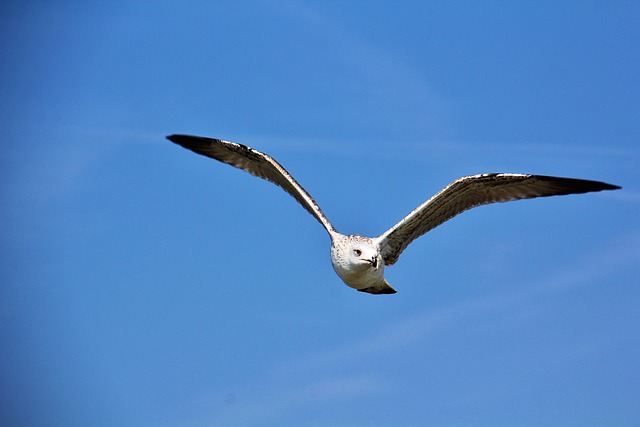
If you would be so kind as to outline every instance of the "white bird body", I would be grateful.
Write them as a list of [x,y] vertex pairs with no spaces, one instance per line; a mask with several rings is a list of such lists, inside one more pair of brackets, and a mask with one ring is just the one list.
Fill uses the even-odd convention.
[[620,187],[602,182],[577,179],[525,174],[495,173],[467,176],[457,179],[415,209],[395,225],[378,237],[374,238],[352,234],[346,235],[339,233],[328,220],[315,201],[277,161],[268,155],[243,145],[223,140],[187,135],[173,135],[166,137],[171,141],[195,152],[233,166],[278,185],[299,202],[324,227],[331,237],[331,262],[335,271],[345,284],[359,291],[375,294],[391,294],[396,292],[384,279],[384,268],[395,263],[402,252],[412,241],[453,217],[464,211],[480,205],[531,198],[619,189]]
[[348,286],[361,291],[365,291],[370,288],[380,291],[387,288],[393,290],[386,281],[384,277],[384,262],[378,245],[375,240],[368,237],[357,235],[344,235],[337,233],[332,238],[331,257],[332,266],[337,274]]

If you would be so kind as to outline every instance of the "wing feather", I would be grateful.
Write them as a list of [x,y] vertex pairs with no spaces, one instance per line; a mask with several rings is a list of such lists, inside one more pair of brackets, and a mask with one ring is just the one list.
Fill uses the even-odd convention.
[[289,194],[324,226],[330,235],[337,232],[315,201],[307,192],[277,161],[268,155],[241,144],[217,139],[195,136],[174,134],[166,137],[171,141],[197,153],[217,160],[243,170],[253,175],[264,179],[277,185]]
[[403,219],[376,239],[380,248],[386,265],[394,264],[402,252],[412,241],[464,211],[480,205],[531,198],[592,192],[619,189],[620,187],[602,182],[568,178],[521,174],[482,174],[463,177],[456,180],[411,212]]

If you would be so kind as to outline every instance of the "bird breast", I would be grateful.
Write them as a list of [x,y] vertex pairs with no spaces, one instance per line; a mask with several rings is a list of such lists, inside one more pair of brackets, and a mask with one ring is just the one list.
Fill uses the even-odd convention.
[[334,270],[338,276],[342,279],[344,283],[353,288],[358,289],[363,289],[374,285],[382,281],[384,276],[384,264],[378,254],[376,262],[372,263],[349,256],[349,254],[339,248],[333,246],[331,250],[331,259]]

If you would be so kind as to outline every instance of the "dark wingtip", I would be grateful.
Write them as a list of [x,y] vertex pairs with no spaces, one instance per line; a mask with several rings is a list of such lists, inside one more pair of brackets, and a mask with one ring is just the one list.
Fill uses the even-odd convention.
[[166,140],[167,139],[183,147],[191,150],[197,153],[202,154],[201,150],[211,145],[211,144],[215,139],[197,136],[181,134],[173,134],[166,136]]
[[590,186],[594,189],[591,191],[613,190],[621,189],[622,187],[617,185],[611,184],[604,182],[600,181],[596,181],[578,180],[585,183],[585,186]]
[[589,187],[588,185],[587,191],[597,191],[614,190],[621,189],[621,187],[619,186],[603,182],[597,181],[591,181]]
[[[537,178],[543,181],[546,181],[559,186],[558,190],[561,191],[556,195],[569,194],[578,194],[582,193],[621,189],[621,187],[616,185],[611,184],[600,181],[587,180],[581,179],[556,177],[550,176],[538,175]],[[566,191],[566,193],[562,191]]]
[[192,140],[198,138],[198,137],[191,136],[182,134],[172,134],[165,137],[169,140],[180,145],[184,145],[188,140]]
[[185,136],[185,135],[176,134],[172,134],[172,135],[165,136],[168,140],[179,145],[184,146]]
[[603,190],[613,190],[622,189],[622,187],[620,186],[606,183],[602,183],[604,184],[604,186]]

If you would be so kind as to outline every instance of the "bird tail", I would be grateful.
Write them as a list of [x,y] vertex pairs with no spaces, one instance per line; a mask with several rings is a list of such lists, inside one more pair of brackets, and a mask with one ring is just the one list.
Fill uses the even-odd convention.
[[377,285],[370,287],[362,289],[358,289],[358,291],[373,294],[394,294],[397,292],[394,288],[390,286],[386,279],[383,279],[383,282]]

